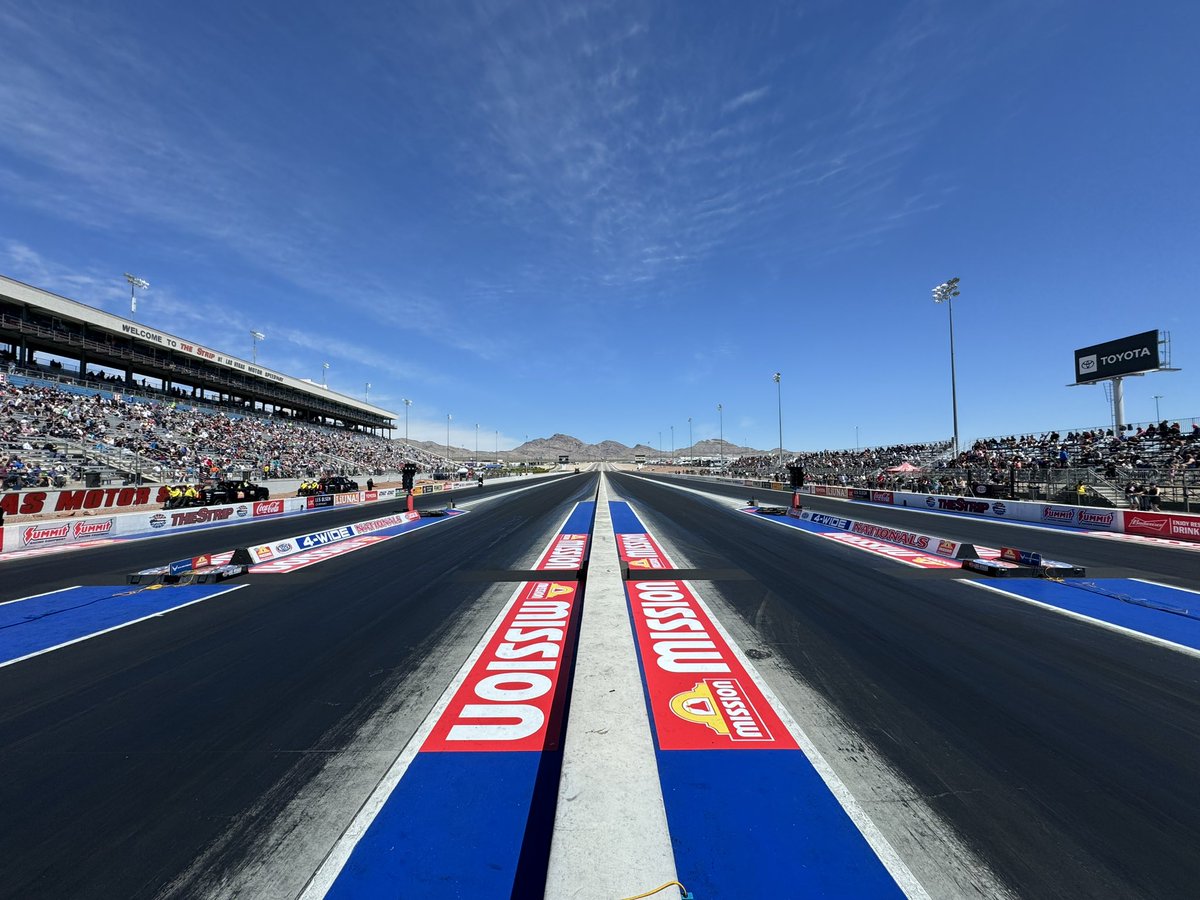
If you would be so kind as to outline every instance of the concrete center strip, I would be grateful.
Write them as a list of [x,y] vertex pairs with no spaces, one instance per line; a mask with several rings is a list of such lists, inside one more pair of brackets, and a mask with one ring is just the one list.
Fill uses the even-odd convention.
[[606,479],[601,475],[583,614],[545,896],[607,899],[632,896],[677,877],[636,654],[627,611],[622,571],[610,516]]

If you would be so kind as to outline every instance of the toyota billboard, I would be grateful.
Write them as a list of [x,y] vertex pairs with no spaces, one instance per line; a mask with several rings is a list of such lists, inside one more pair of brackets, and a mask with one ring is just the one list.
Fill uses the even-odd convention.
[[1159,331],[1153,330],[1077,350],[1075,354],[1076,383],[1085,383],[1130,374],[1151,371],[1160,368],[1159,343]]

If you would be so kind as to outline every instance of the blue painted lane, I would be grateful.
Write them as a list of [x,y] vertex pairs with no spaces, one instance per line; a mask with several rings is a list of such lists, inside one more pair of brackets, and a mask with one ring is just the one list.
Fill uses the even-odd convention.
[[425,898],[429,900],[541,896],[540,892],[520,893],[522,847],[534,805],[531,787],[537,780],[543,754],[537,752],[481,753],[466,752],[440,753],[419,752],[406,773],[355,848],[325,897],[330,898]]
[[1050,605],[1061,609],[1194,649],[1200,651],[1200,594],[1164,586],[1154,585],[1131,579],[1068,579],[1062,582],[1039,579],[1009,579],[988,586]]
[[628,503],[620,501],[610,501],[610,515],[614,532],[618,534],[637,534],[646,533],[646,528]]
[[[834,792],[794,738],[771,697],[759,688],[745,659],[725,639],[689,582],[655,579],[651,570],[626,582],[628,606],[654,744],[665,809],[679,879],[697,898],[735,900],[750,897],[820,897],[903,898],[906,894]],[[616,535],[645,534],[644,524],[626,503],[611,503]],[[832,527],[789,519],[778,519],[810,531],[833,531]]]
[[213,584],[208,585],[164,586],[156,588],[134,586],[111,586],[77,587],[33,598],[13,601],[0,605],[0,666],[28,656],[154,615],[160,614],[237,589],[237,585]]
[[664,799],[679,879],[697,898],[738,900],[749,897],[807,897],[901,898],[905,896],[803,753],[796,750],[659,751],[657,757]]
[[595,510],[595,501],[586,501],[578,503],[561,528],[559,533],[576,534],[591,534]]

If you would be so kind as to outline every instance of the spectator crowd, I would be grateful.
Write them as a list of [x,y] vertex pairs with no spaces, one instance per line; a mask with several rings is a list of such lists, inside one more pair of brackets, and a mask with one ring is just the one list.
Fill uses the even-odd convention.
[[88,461],[102,463],[118,455],[137,454],[139,471],[159,482],[193,482],[251,471],[256,478],[305,478],[344,470],[379,474],[397,471],[408,460],[427,470],[445,465],[443,458],[403,443],[350,430],[299,423],[292,419],[233,414],[183,406],[172,402],[150,402],[98,392],[74,393],[47,386],[0,383],[0,443],[8,458],[3,474],[5,487],[29,487],[43,482],[81,478],[83,465],[69,465],[66,448],[80,448]]

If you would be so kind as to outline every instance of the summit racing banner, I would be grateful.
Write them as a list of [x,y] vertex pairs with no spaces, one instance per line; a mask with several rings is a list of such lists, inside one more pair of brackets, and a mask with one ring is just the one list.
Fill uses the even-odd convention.
[[681,580],[629,582],[627,592],[645,678],[648,699],[660,750],[746,749],[795,749],[797,744],[721,634],[689,585]]

